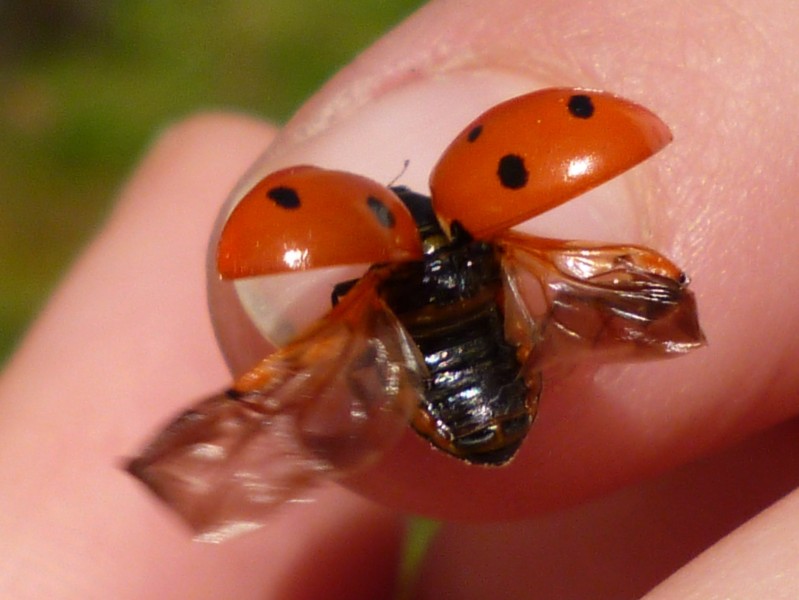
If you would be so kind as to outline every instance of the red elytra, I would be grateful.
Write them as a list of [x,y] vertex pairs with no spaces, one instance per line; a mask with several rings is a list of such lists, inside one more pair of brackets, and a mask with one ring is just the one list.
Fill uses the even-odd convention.
[[[445,151],[429,177],[433,207],[444,224],[456,221],[476,239],[486,239],[569,200],[635,166],[668,144],[673,139],[666,125],[648,109],[608,93],[554,87],[517,97],[491,108],[466,127]],[[221,234],[218,249],[218,271],[226,279],[336,265],[412,260],[423,255],[414,221],[399,198],[386,186],[356,174],[298,165],[272,173],[260,181],[235,207]]]
[[670,131],[660,118],[642,106],[610,94],[592,91],[584,93],[570,88],[555,88],[535,92],[508,100],[488,110],[464,129],[444,152],[430,177],[433,204],[438,214],[448,221],[456,220],[476,238],[483,239],[557,206],[611,179],[653,155],[672,140]]
[[275,172],[265,177],[242,198],[229,217],[220,236],[217,255],[217,266],[222,277],[232,279],[271,273],[302,270],[335,265],[400,261],[421,258],[422,252],[418,233],[412,217],[399,198],[388,188],[370,179],[353,174],[307,166],[297,166]]

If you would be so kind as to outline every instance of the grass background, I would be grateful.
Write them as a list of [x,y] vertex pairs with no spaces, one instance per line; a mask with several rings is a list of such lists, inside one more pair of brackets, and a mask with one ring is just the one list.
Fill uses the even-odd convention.
[[199,109],[229,108],[283,121],[322,83],[360,51],[421,4],[423,0],[199,0],[194,2],[125,0],[8,0],[0,3],[0,243],[0,364],[4,362],[66,267],[102,221],[118,187],[150,141],[167,124]]

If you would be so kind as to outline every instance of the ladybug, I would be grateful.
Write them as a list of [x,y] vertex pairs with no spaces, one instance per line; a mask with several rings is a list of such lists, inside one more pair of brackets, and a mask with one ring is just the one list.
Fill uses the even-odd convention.
[[574,363],[589,353],[602,357],[635,359],[683,354],[704,342],[687,276],[663,255],[641,246],[555,240],[518,233],[511,228],[610,179],[653,155],[672,140],[667,126],[648,109],[608,93],[558,87],[526,94],[492,107],[465,128],[447,148],[430,175],[430,197],[401,186],[387,187],[359,175],[312,166],[294,166],[267,175],[242,198],[228,217],[218,241],[216,265],[220,278],[232,280],[338,265],[372,264],[360,278],[334,286],[332,308],[325,316],[244,374],[227,390],[205,400],[173,421],[127,468],[182,515],[196,531],[222,536],[258,525],[272,508],[299,495],[320,476],[340,477],[374,462],[396,443],[408,424],[434,447],[471,465],[502,466],[516,455],[534,421],[546,367]]

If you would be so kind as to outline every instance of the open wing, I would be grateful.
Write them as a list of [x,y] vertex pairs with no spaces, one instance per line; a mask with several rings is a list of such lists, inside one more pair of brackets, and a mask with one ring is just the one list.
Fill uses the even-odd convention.
[[375,288],[390,267],[370,271],[328,314],[297,339],[274,353],[238,380],[230,390],[211,397],[179,416],[136,458],[130,462],[127,469],[181,515],[203,539],[216,541],[256,527],[275,506],[299,497],[319,478],[340,476],[371,463],[396,442],[418,402],[424,365],[407,333],[379,297]]
[[[605,360],[633,360],[679,355],[704,344],[705,338],[699,326],[695,299],[688,287],[688,279],[677,266],[653,250],[639,246],[623,246],[555,240],[506,231],[495,239],[503,254],[503,263],[509,292],[523,301],[535,326],[531,333],[535,338],[528,367],[537,370],[554,363],[573,363],[587,353]],[[525,292],[525,273],[531,274],[539,289]]]

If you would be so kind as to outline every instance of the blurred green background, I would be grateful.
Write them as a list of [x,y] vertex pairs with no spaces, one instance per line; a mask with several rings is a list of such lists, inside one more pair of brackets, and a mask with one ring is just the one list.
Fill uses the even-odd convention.
[[192,2],[120,0],[0,0],[0,268],[0,365],[5,360],[63,271],[102,220],[119,185],[153,137],[165,124],[204,108],[235,108],[283,122],[317,87],[374,40],[424,2],[420,0],[205,0]]

